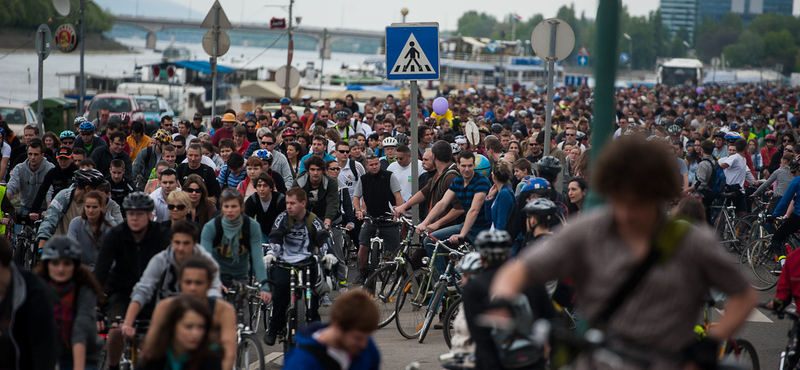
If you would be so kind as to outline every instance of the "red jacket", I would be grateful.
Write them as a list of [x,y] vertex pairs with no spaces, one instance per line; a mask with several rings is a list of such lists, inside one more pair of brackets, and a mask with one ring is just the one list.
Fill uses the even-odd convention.
[[781,299],[786,306],[791,303],[793,297],[797,297],[800,298],[800,253],[790,253],[786,258],[785,263],[779,278],[775,299]]
[[774,147],[771,149],[765,146],[760,150],[761,152],[762,160],[763,164],[763,168],[765,168],[770,165],[770,162],[773,155],[778,151],[777,147]]

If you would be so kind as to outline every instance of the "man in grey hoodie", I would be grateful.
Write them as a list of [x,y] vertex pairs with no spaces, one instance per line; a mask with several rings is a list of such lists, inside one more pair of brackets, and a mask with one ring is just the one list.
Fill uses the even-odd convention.
[[10,196],[18,194],[22,206],[20,211],[29,211],[31,220],[38,220],[39,214],[45,208],[37,209],[30,209],[47,172],[56,166],[45,160],[43,155],[44,145],[39,138],[32,139],[27,149],[27,158],[22,164],[15,167],[12,172],[7,187],[6,195]]

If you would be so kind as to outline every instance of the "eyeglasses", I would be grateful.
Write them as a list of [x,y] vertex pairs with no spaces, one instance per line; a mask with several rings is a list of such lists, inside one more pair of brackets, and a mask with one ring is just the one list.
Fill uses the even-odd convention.
[[168,204],[168,209],[171,210],[177,210],[182,211],[186,209],[186,205],[182,204]]
[[62,144],[70,145],[74,143],[74,141],[70,140],[69,141],[65,140],[60,141],[62,142]]
[[225,196],[231,195],[233,196],[240,197],[243,195],[238,190],[230,188],[226,188],[226,189],[222,191],[221,195],[224,197]]
[[344,154],[349,154],[350,151],[348,150],[337,150],[339,153]]
[[786,139],[782,140],[783,143],[790,142],[790,140]]
[[182,149],[186,146],[184,145],[172,145],[177,149]]
[[339,171],[342,169],[339,167],[329,167],[328,170],[335,171]]
[[330,116],[328,115],[320,115],[321,118],[327,118]]
[[256,127],[256,125],[246,125],[247,129],[255,129]]
[[537,146],[540,144],[536,143],[530,143],[527,145],[532,146]]
[[183,190],[184,191],[187,193],[202,193],[201,189],[199,188],[188,188],[188,187]]
[[572,136],[576,136],[576,134],[565,134],[565,136],[572,137]]

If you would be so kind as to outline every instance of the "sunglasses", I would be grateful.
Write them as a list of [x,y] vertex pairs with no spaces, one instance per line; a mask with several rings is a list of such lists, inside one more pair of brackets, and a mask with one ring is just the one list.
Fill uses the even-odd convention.
[[172,145],[177,149],[182,149],[186,146],[184,145]]
[[249,129],[255,129],[256,127],[256,125],[247,125],[245,126]]
[[350,153],[350,151],[348,150],[338,150],[339,153],[346,154]]
[[186,209],[186,205],[182,204],[168,204],[168,209],[171,210],[177,210],[182,211]]
[[199,188],[187,188],[182,191],[185,191],[187,193],[202,193],[201,189]]
[[571,136],[576,136],[576,134],[567,134],[564,136],[573,137]]
[[339,167],[330,167],[329,170],[334,171],[339,171],[342,169]]
[[264,145],[272,145],[276,143],[269,141],[268,141],[261,141],[261,144]]
[[240,197],[242,196],[241,192],[238,191],[238,190],[230,188],[226,188],[228,189],[223,190],[221,194],[222,196],[226,196],[230,195]]

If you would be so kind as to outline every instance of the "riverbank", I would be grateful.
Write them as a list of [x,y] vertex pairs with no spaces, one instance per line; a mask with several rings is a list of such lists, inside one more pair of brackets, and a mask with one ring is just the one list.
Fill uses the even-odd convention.
[[[35,43],[36,29],[28,30],[18,30],[4,29],[0,31],[0,53],[4,54],[12,51],[21,52],[35,52]],[[110,39],[100,34],[88,34],[85,42],[85,53],[90,54],[96,54],[100,53],[107,54],[130,53],[137,53],[128,47]],[[52,53],[59,52],[55,47],[52,47]],[[54,30],[53,25],[50,30]],[[78,52],[78,48],[73,52]]]

